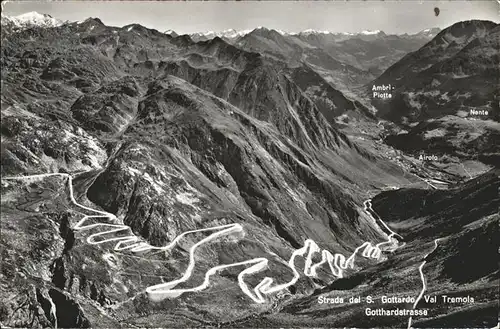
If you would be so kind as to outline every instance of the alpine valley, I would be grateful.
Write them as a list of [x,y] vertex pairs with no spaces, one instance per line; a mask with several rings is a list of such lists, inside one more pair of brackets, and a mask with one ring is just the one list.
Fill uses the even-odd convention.
[[[170,31],[162,32],[133,23],[122,27],[107,26],[96,17],[77,22],[64,22],[47,15],[30,13],[15,17],[2,16],[1,46],[1,295],[0,322],[3,328],[261,327],[353,327],[362,328],[457,327],[492,328],[498,323],[499,173],[499,23],[475,20],[459,22],[442,30],[429,28],[417,34],[388,35],[381,31],[338,33],[311,30],[291,33],[261,27],[248,31],[229,31],[183,35]],[[373,86],[390,85],[391,99],[372,98]]]

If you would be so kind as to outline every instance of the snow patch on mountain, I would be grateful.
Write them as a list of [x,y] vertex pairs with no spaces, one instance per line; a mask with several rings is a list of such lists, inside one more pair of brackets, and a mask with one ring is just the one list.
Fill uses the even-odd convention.
[[370,30],[366,30],[361,32],[358,34],[367,35],[375,35],[381,33],[381,31],[379,30],[373,30],[375,31]]

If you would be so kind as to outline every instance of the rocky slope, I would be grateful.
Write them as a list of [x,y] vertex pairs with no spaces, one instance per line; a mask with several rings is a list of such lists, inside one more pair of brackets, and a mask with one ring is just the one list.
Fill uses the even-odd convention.
[[[431,328],[466,327],[491,328],[498,323],[498,265],[484,260],[496,258],[499,245],[497,240],[499,220],[498,209],[500,202],[498,191],[500,184],[499,173],[496,169],[463,184],[458,184],[447,190],[400,189],[381,193],[373,199],[373,209],[395,231],[404,237],[406,244],[395,251],[388,261],[363,270],[348,278],[339,280],[328,286],[317,290],[311,296],[286,304],[279,313],[266,315],[241,325],[266,327],[275,325],[296,326],[301,325],[304,318],[308,318],[308,326],[315,327],[330,326],[341,327],[355,324],[359,327],[383,326],[389,328],[408,327],[408,318],[400,316],[367,316],[366,309],[412,309],[417,296],[411,291],[422,287],[419,270],[425,260],[422,272],[427,283],[424,296],[430,296],[436,300],[421,298],[415,309],[427,310],[427,315],[412,317],[412,328]],[[327,298],[342,298],[345,302],[352,298],[361,298],[361,302],[347,303],[319,303]],[[414,297],[414,302],[384,302],[381,296],[388,298],[398,298]],[[368,296],[372,297],[372,303],[367,301]]]
[[[174,37],[134,24],[121,28],[107,27],[97,18],[50,28],[34,27],[10,34],[2,44],[2,176],[50,172],[76,173],[73,188],[78,202],[116,214],[116,221],[131,234],[154,246],[163,246],[185,231],[236,223],[245,228],[241,235],[227,237],[200,248],[196,255],[198,262],[190,280],[180,286],[196,287],[211,267],[261,257],[270,257],[268,269],[247,279],[255,287],[266,275],[287,283],[294,273],[285,265],[293,251],[310,238],[322,248],[347,255],[364,240],[382,241],[385,235],[360,208],[368,189],[411,182],[395,165],[353,143],[330,123],[325,107],[320,109],[298,83],[302,72],[289,72],[287,64],[236,48],[220,39],[197,43],[184,36]],[[267,303],[254,305],[240,289],[236,278],[241,269],[224,270],[211,278],[209,289],[154,304],[143,292],[146,287],[181,276],[186,268],[189,248],[207,236],[200,233],[189,236],[167,254],[115,252],[113,242],[94,243],[94,233],[108,234],[101,224],[82,230],[74,229],[85,211],[71,202],[66,180],[58,176],[29,181],[2,180],[3,271],[2,295],[9,296],[9,303],[3,306],[1,322],[7,326],[109,327],[179,323],[187,325],[228,322],[271,310],[281,299],[298,298],[335,279],[325,266],[314,280],[303,276],[291,289],[270,295]],[[338,108],[354,106],[341,93],[324,86],[337,97],[331,101]],[[361,258],[352,272],[375,261]],[[40,244],[47,246],[40,257],[30,254]],[[297,268],[304,270],[304,259],[297,261]],[[12,238],[23,234],[23,241]]]

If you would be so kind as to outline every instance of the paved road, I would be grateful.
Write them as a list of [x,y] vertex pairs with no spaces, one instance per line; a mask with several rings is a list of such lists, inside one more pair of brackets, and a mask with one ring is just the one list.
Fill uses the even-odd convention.
[[[179,235],[168,245],[161,247],[152,246],[133,234],[128,226],[115,223],[119,221],[114,214],[85,206],[77,202],[74,196],[72,175],[64,173],[39,174],[38,175],[7,177],[1,179],[6,180],[38,180],[48,177],[58,176],[67,179],[70,200],[75,206],[94,214],[90,215],[86,214],[72,229],[77,231],[87,230],[98,227],[107,229],[87,236],[86,242],[92,245],[115,242],[114,251],[130,250],[132,252],[143,252],[149,250],[169,250],[175,247],[182,238],[189,234],[205,232],[210,234],[192,246],[189,250],[189,264],[182,276],[178,279],[145,288],[150,300],[158,301],[168,298],[175,298],[186,292],[196,292],[207,288],[210,283],[210,277],[219,271],[233,267],[247,267],[238,274],[238,283],[242,291],[256,303],[265,303],[267,299],[262,295],[278,292],[295,284],[301,275],[295,266],[295,259],[300,256],[305,258],[305,264],[303,274],[309,277],[316,277],[318,268],[326,264],[330,269],[332,274],[337,277],[343,277],[346,268],[354,268],[355,259],[360,251],[363,257],[375,259],[379,259],[381,254],[380,246],[389,243],[394,243],[392,237],[398,234],[392,231],[385,223],[379,219],[391,233],[387,240],[374,246],[369,242],[365,242],[356,248],[348,258],[339,253],[333,254],[327,250],[323,250],[311,239],[306,240],[303,247],[294,251],[289,259],[288,264],[294,275],[290,281],[282,284],[274,284],[274,279],[269,277],[264,278],[255,288],[251,289],[245,281],[245,277],[265,270],[268,266],[268,259],[263,257],[235,263],[216,266],[207,271],[203,282],[198,287],[181,289],[175,288],[178,284],[188,281],[196,265],[195,254],[198,247],[222,236],[244,232],[243,227],[237,223],[196,230],[187,231]],[[369,210],[373,212],[370,201],[365,202],[365,211],[373,217]],[[313,258],[317,253],[321,253],[321,261],[313,265]],[[93,224],[85,224],[90,219],[99,219],[107,221]],[[116,237],[116,232],[127,231],[131,235]]]
[[[413,309],[417,309],[416,308],[419,302],[423,296],[427,288],[427,285],[423,271],[423,268],[426,263],[426,258],[437,249],[440,238],[438,238],[434,240],[434,248],[424,256],[424,260],[420,266],[419,265],[419,270],[420,276],[422,283],[422,288],[420,293],[415,301],[413,305]],[[411,329],[412,321],[412,317],[410,316],[408,320],[408,329]]]

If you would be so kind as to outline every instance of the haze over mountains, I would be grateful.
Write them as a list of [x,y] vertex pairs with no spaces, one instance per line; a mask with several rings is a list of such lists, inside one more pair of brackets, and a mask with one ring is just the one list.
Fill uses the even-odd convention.
[[[427,252],[428,294],[469,294],[477,302],[428,306],[423,301],[413,308],[430,308],[429,316],[413,317],[415,326],[448,326],[469,318],[468,326],[492,327],[497,319],[498,267],[481,264],[464,248],[493,257],[498,247],[494,238],[498,225],[498,171],[491,160],[499,153],[494,142],[498,133],[494,83],[498,24],[481,21],[460,22],[440,32],[431,28],[414,35],[388,35],[384,33],[336,34],[308,31],[291,35],[262,27],[243,33],[232,31],[210,35],[180,35],[165,33],[133,23],[122,27],[105,26],[98,18],[62,23],[44,15],[29,14],[22,20],[2,16],[1,174],[2,179],[2,294],[8,298],[0,313],[1,324],[10,327],[118,327],[227,326],[231,327],[316,326],[399,327],[407,325],[409,317],[393,316],[372,318],[364,315],[366,304],[317,304],[318,297],[376,296],[375,307],[383,307],[380,295],[418,296],[423,286],[418,268]],[[267,267],[243,277],[255,292],[271,277],[277,286],[301,274],[294,285],[265,296],[265,303],[256,304],[241,290],[241,276],[246,266],[227,268],[211,275],[208,288],[155,302],[147,297],[145,288],[180,278],[191,265],[191,256],[197,259],[190,278],[175,288],[192,288],[201,284],[213,267],[262,258],[268,259]],[[464,173],[428,166],[412,157],[423,149],[401,141],[428,134],[432,125],[454,127],[458,117],[471,130],[465,138],[462,128],[430,138],[425,150],[442,150],[460,158],[466,148],[477,162],[472,179]],[[147,246],[161,247],[192,230],[174,247],[164,252],[116,250],[114,242],[128,238],[123,232],[105,231],[101,222],[125,228]],[[308,275],[308,254],[289,260],[308,238],[318,245],[309,251],[311,262],[320,263],[323,250],[331,252],[337,267],[322,262],[314,275]],[[203,229],[239,224],[245,230],[201,245],[194,256],[189,252],[209,235]],[[76,231],[75,226],[87,212],[72,201],[73,194],[80,204],[117,216],[89,218],[90,229]],[[367,93],[373,84],[395,84],[391,100],[372,101]],[[367,242],[381,247],[381,258],[357,255],[357,247]],[[473,121],[454,110],[459,103],[466,111],[487,109],[492,114]],[[56,172],[73,174],[73,188],[59,175],[25,181],[22,176]],[[340,274],[339,255],[356,255],[353,265]],[[468,275],[455,274],[457,267],[475,265]],[[390,306],[412,310],[412,303],[401,302]],[[437,238],[443,239],[435,253],[430,253]],[[373,196],[373,210],[366,206]],[[389,236],[391,229],[400,237]]]
[[[345,32],[336,32],[308,29],[298,32],[286,32],[281,30],[271,29],[285,36],[299,36],[322,35],[328,35],[336,37],[339,41],[354,37],[357,38],[370,38],[367,36],[377,36],[379,37],[387,35],[383,31],[377,30],[374,31],[368,30],[355,33]],[[266,27],[259,26],[253,29],[239,31],[232,29],[230,29],[218,32],[211,31],[191,33],[190,37],[197,41],[204,41],[212,39],[217,36],[222,38],[226,38],[230,40],[242,37],[256,30],[262,29]],[[412,35],[405,34],[401,34],[401,36],[409,37],[413,36],[418,37],[434,37],[442,29],[436,28],[429,29],[426,29]],[[170,34],[174,33],[179,34],[172,30],[168,30],[164,33]]]

